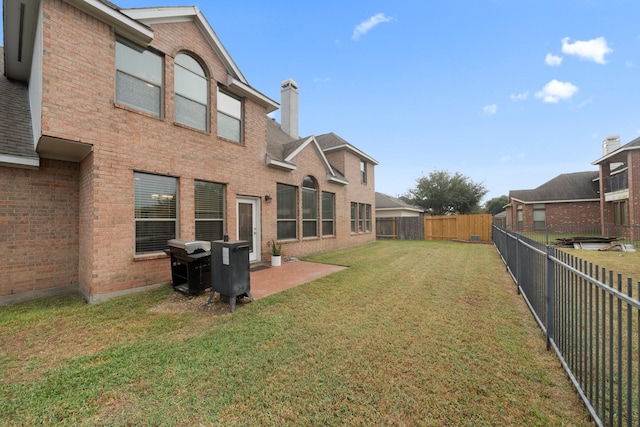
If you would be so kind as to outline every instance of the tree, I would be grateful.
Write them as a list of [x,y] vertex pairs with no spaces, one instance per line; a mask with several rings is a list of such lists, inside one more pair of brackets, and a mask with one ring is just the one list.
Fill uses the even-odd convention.
[[494,215],[503,211],[504,210],[504,206],[508,204],[509,200],[508,196],[504,195],[499,197],[488,200],[485,204],[484,208],[487,213]]
[[406,202],[423,208],[432,215],[466,214],[478,211],[480,201],[488,191],[482,184],[472,182],[469,178],[457,172],[451,176],[450,172],[437,170],[430,173],[428,177],[423,177],[416,179],[417,186],[400,198]]

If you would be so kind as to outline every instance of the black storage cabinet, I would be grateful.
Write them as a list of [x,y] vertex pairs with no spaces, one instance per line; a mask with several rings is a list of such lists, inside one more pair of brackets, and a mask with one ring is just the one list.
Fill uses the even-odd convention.
[[231,240],[228,241],[222,240],[211,242],[211,293],[209,299],[210,303],[213,299],[215,292],[219,292],[221,301],[230,302],[230,311],[235,312],[236,300],[244,297],[248,297],[250,301],[253,301],[250,291],[249,242],[245,241]]
[[211,262],[210,242],[198,241],[185,241],[175,239],[168,241],[168,247],[165,251],[170,257],[171,264],[172,284],[174,290],[190,296],[198,294],[211,286]]

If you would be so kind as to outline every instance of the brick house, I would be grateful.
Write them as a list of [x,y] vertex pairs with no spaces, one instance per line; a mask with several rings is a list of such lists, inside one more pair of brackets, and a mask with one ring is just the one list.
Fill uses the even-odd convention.
[[602,235],[621,235],[630,240],[636,241],[640,240],[640,185],[640,138],[635,139],[620,147],[620,139],[616,134],[605,139],[603,143],[603,155],[591,164],[599,166],[600,219]]
[[418,217],[424,215],[424,209],[406,203],[399,199],[380,192],[376,192],[375,197],[375,208],[376,218],[389,217]]
[[509,195],[509,203],[506,207],[506,227],[518,231],[527,232],[548,230],[555,232],[574,232],[574,224],[598,226],[600,219],[600,200],[598,192],[598,171],[593,171],[562,174],[534,189],[526,190],[510,190]]
[[269,259],[268,240],[281,240],[285,255],[296,256],[375,241],[374,159],[333,133],[302,138],[297,133],[297,85],[291,79],[282,83],[282,125],[266,116],[280,105],[249,85],[198,7],[124,9],[102,0],[3,0],[4,44],[0,92],[6,101],[0,107],[0,264],[0,304],[55,294],[80,291],[90,303],[170,282],[170,264],[163,251],[169,238],[215,240],[225,235],[252,242],[251,262],[258,263]]

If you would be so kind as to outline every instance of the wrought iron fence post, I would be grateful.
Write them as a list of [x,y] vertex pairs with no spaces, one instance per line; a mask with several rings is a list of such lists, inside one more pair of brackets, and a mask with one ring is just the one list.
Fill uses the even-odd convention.
[[555,267],[555,263],[552,258],[554,254],[554,247],[548,244],[546,247],[547,270],[546,281],[546,305],[547,303],[546,312],[546,347],[547,351],[551,349],[551,340],[553,339],[554,321],[554,287]]

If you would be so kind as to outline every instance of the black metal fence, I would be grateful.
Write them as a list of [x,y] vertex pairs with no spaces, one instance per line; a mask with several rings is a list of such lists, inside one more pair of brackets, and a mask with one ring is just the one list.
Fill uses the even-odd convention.
[[[640,248],[640,224],[626,225],[607,225],[603,234],[600,224],[591,224],[567,223],[565,224],[546,224],[545,229],[525,232],[521,230],[511,230],[539,242],[547,244],[553,244],[557,238],[572,236],[593,236],[616,237],[618,242],[624,244],[630,244]],[[499,227],[502,225],[494,221],[494,225]]]
[[546,336],[548,349],[553,349],[597,425],[640,426],[640,360],[638,356],[640,345],[640,303],[637,298],[640,293],[640,282],[633,284],[631,277],[624,280],[621,275],[584,261],[559,249],[499,227],[493,226],[493,241],[530,310]]

